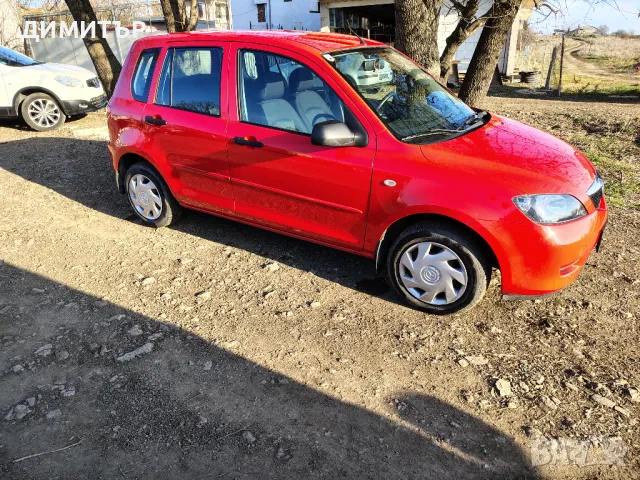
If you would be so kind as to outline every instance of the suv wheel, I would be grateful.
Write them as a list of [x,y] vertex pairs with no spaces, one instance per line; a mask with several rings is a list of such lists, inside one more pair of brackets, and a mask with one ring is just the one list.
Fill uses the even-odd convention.
[[25,122],[34,130],[42,132],[52,130],[61,127],[64,123],[66,119],[65,115],[55,99],[44,93],[35,93],[30,95],[22,102],[21,109],[21,115]]
[[174,198],[162,178],[150,165],[143,163],[136,163],[128,169],[125,178],[127,196],[134,211],[145,223],[159,228],[167,226],[179,218],[182,212],[182,208]]
[[485,294],[491,275],[491,267],[482,247],[463,233],[447,225],[421,223],[408,228],[396,239],[390,250],[387,272],[391,283],[397,292],[412,306],[432,314],[450,314],[469,309],[479,302]]

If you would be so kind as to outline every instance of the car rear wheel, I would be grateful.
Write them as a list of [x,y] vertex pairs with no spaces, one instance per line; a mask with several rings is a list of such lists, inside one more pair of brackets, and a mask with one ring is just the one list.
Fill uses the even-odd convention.
[[451,226],[434,223],[421,223],[408,228],[396,239],[391,248],[387,269],[389,279],[396,291],[412,306],[432,314],[450,314],[469,309],[479,302],[485,294],[491,275],[491,265],[483,248],[474,238]]
[[35,93],[30,95],[22,102],[21,109],[21,115],[25,122],[34,130],[42,132],[59,128],[64,124],[66,117],[58,103],[50,96],[44,93]]
[[126,191],[130,204],[137,216],[147,224],[158,228],[168,226],[179,218],[182,212],[182,208],[174,198],[161,176],[149,165],[145,163],[136,163],[128,169],[125,177],[126,185]]

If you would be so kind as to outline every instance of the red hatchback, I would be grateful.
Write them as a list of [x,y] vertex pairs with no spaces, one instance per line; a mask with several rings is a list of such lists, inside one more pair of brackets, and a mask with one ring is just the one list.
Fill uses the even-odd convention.
[[183,207],[200,210],[373,258],[377,269],[386,268],[391,285],[413,306],[434,314],[452,313],[475,305],[485,293],[493,266],[501,270],[503,295],[511,297],[545,295],[572,283],[600,239],[607,217],[602,180],[584,155],[557,138],[515,121],[466,106],[411,60],[389,46],[348,36],[322,33],[253,31],[156,35],[136,41],[130,52],[108,108],[109,148],[120,191],[127,194],[133,210],[149,225],[167,226],[178,218]]

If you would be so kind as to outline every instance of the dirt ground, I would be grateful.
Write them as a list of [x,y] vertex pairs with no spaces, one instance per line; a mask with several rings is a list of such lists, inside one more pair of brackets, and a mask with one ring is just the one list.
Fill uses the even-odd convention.
[[[471,312],[450,317],[431,317],[402,305],[366,259],[191,211],[173,228],[154,230],[135,222],[124,196],[117,194],[104,140],[104,114],[98,112],[52,133],[36,134],[11,121],[0,125],[0,479],[304,478],[509,478],[548,479],[640,478],[640,326],[640,211],[623,204],[613,206],[601,253],[594,253],[576,283],[544,301],[501,302],[497,274],[484,301]],[[535,99],[489,98],[485,107],[583,142],[608,139],[608,131],[585,132],[565,115],[637,120],[639,104],[577,102]],[[640,138],[631,137],[624,145],[632,160],[640,155]],[[558,450],[549,450],[552,438]]]

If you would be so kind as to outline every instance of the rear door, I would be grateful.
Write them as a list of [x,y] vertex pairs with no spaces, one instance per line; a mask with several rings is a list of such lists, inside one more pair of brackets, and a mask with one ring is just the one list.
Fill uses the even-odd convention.
[[[299,54],[288,50],[251,44],[234,43],[231,51],[235,73],[229,89],[230,107],[230,120],[227,132],[230,169],[236,203],[236,214],[252,221],[319,241],[360,250],[363,244],[375,147],[375,137],[371,128],[350,100],[331,78],[320,75],[321,67]],[[368,131],[369,143],[364,147],[329,147],[312,145],[310,135],[314,122],[332,119],[343,121],[350,116]]]
[[148,147],[155,149],[155,155],[163,155],[171,170],[171,183],[174,195],[182,203],[199,209],[229,214],[234,210],[227,155],[225,132],[228,118],[227,105],[228,76],[227,69],[229,44],[225,42],[207,41],[195,43],[171,43],[163,50],[159,63],[161,67],[151,89],[154,94],[150,96],[143,115],[145,127],[153,140]]

